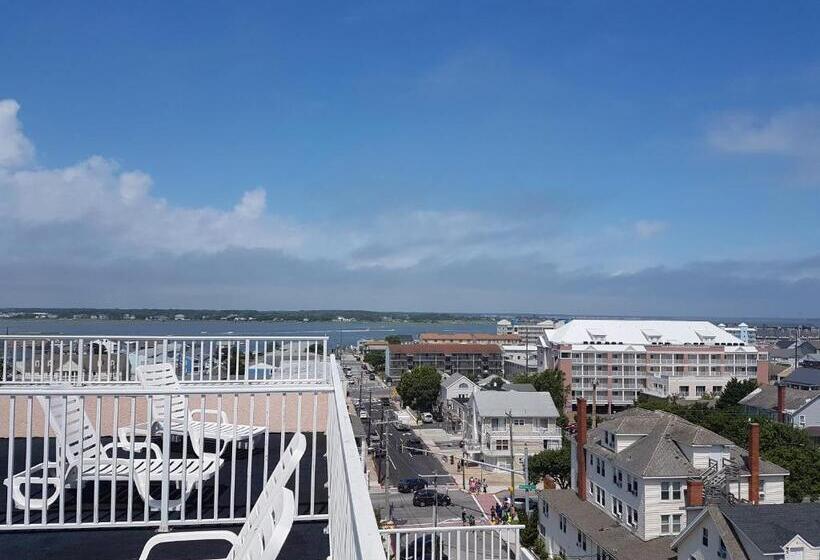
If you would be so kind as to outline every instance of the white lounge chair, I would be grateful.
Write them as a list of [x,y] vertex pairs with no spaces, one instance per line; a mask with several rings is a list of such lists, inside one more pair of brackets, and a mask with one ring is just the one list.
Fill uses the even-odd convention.
[[[196,407],[189,409],[185,395],[175,395],[170,398],[170,417],[171,421],[170,432],[173,437],[184,437],[186,430],[186,416],[188,438],[195,453],[199,456],[204,452],[202,447],[205,440],[217,442],[217,455],[221,456],[229,444],[235,441],[239,447],[245,447],[250,440],[267,432],[265,427],[231,423],[225,412],[209,409],[202,410]],[[135,367],[136,376],[142,387],[148,389],[180,389],[180,384],[175,372],[174,363],[160,363]],[[152,425],[150,431],[145,425],[137,426],[136,435],[144,435],[161,433],[166,418],[165,407],[166,399],[159,397],[153,397]],[[204,420],[210,416],[217,420]]]
[[226,558],[230,560],[275,560],[279,553],[290,531],[295,515],[295,502],[293,494],[285,485],[297,467],[306,449],[306,437],[298,432],[291,440],[279,462],[264,487],[238,535],[228,530],[211,530],[187,532],[175,532],[155,535],[145,544],[139,560],[147,560],[152,550],[160,544],[182,542],[224,540],[229,542],[232,546]]
[[[139,494],[152,510],[160,510],[162,500],[151,498],[150,485],[163,480],[166,463],[158,446],[149,442],[130,441],[122,432],[118,443],[101,444],[99,437],[84,410],[82,400],[76,395],[69,396],[37,397],[40,406],[49,417],[49,423],[56,436],[56,460],[38,464],[29,470],[12,475],[3,483],[10,489],[15,506],[20,509],[42,510],[48,508],[58,499],[65,489],[96,480],[104,482],[133,480]],[[212,478],[224,461],[211,453],[198,459],[168,459],[167,466],[169,483],[184,489],[184,495],[169,501],[169,509],[175,511],[182,508],[188,496],[206,481]],[[44,481],[54,492],[36,499],[31,497],[32,490],[42,488]],[[138,452],[147,451],[149,458],[119,457],[118,450]]]

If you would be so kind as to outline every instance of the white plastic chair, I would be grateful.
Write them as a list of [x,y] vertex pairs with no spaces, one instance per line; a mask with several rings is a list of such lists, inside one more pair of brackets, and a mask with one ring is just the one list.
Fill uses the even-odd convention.
[[[150,494],[151,482],[162,482],[166,465],[158,445],[148,442],[129,441],[121,432],[119,442],[102,445],[98,435],[83,408],[83,401],[76,395],[69,396],[37,397],[39,405],[49,417],[49,423],[56,436],[56,460],[38,464],[30,469],[10,476],[4,483],[10,489],[15,506],[20,509],[44,510],[51,506],[62,494],[64,490],[89,481],[133,481],[142,499],[154,510],[161,509],[161,500],[152,498]],[[199,459],[168,459],[168,484],[185,488],[179,499],[169,500],[169,510],[175,511],[182,508],[188,496],[206,481],[211,479],[224,462],[212,453]],[[42,487],[44,481],[55,492],[40,498],[31,498],[31,490]],[[137,452],[148,451],[148,458],[117,457],[119,449]],[[25,488],[28,481],[28,493]]]
[[295,517],[295,501],[293,493],[285,485],[297,467],[306,449],[306,438],[302,433],[296,433],[285,450],[276,467],[266,483],[239,534],[224,530],[212,530],[158,534],[148,540],[144,547],[139,560],[147,560],[152,550],[160,544],[182,542],[224,540],[232,545],[225,560],[272,560],[276,559],[289,533]]
[[[165,398],[153,397],[153,425],[150,429],[144,425],[136,427],[135,434],[142,435],[161,433],[163,425],[169,415],[171,420],[170,432],[173,437],[184,437],[186,430],[186,416],[188,438],[195,453],[199,456],[204,452],[202,448],[204,440],[213,440],[218,442],[217,456],[221,456],[229,445],[235,441],[240,448],[246,446],[250,440],[267,432],[265,427],[231,423],[225,412],[211,409],[202,410],[195,407],[189,410],[185,395],[175,395],[170,398],[170,413],[166,415]],[[135,374],[142,387],[148,389],[180,389],[180,384],[175,372],[174,363],[159,363],[135,367]],[[206,417],[214,417],[218,420],[205,420]]]

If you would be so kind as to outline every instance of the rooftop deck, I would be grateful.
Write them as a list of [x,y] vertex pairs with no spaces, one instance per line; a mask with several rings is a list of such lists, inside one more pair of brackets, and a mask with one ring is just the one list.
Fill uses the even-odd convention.
[[[323,338],[245,337],[25,337],[0,335],[0,521],[0,556],[33,560],[63,558],[122,560],[139,558],[146,542],[154,535],[218,529],[239,530],[258,522],[251,511],[271,502],[267,515],[281,516],[265,489],[277,481],[276,470],[291,440],[305,445],[274,494],[293,498],[292,523],[279,558],[359,560],[477,558],[507,559],[517,557],[519,526],[378,530],[350,418],[341,373]],[[226,542],[172,543],[153,550],[151,558],[197,559],[221,557],[229,551]],[[153,365],[170,376],[162,386],[146,385],[145,371]]]

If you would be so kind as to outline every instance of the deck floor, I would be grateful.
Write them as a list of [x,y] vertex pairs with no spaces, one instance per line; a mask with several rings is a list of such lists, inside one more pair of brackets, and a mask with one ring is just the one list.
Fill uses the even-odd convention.
[[[219,472],[218,497],[214,478],[204,486],[201,502],[201,519],[226,519],[226,523],[233,517],[244,517],[249,494],[251,504],[255,503],[267,477],[263,477],[264,465],[264,437],[258,438],[252,454],[237,448],[235,459],[231,447],[223,454],[224,463]],[[110,482],[100,482],[96,489],[92,481],[85,481],[79,501],[76,489],[66,489],[62,504],[64,520],[68,523],[76,521],[79,508],[81,523],[85,524],[94,522],[94,503],[98,504],[97,513],[99,521],[109,521],[126,522],[129,514],[128,495],[131,491],[131,520],[145,520],[146,509],[136,490],[126,481],[119,481],[113,488],[115,505],[112,513],[112,486]],[[324,434],[316,433],[316,460],[315,479],[311,490],[311,475],[312,435],[307,433],[307,449],[299,467],[298,514],[327,514],[327,466],[325,457],[326,443]],[[12,505],[11,512],[7,511],[7,486],[0,484],[0,532],[3,524],[21,525],[25,523],[24,512]],[[26,469],[26,443],[24,438],[17,438],[14,443],[13,470],[16,474]],[[281,433],[268,433],[268,473],[272,472],[278,462]],[[185,514],[188,520],[200,515],[199,497],[196,490],[187,499]],[[6,481],[9,440],[2,439],[0,445],[0,480]],[[31,466],[43,461],[43,439],[34,437],[31,446]],[[60,499],[47,510],[46,524],[58,523],[60,518]],[[30,524],[42,524],[42,511],[30,511]],[[172,457],[182,457],[181,445],[175,443],[172,447]],[[148,510],[148,521],[159,520],[159,512]],[[172,523],[180,518],[180,512],[171,512],[169,516]],[[32,497],[38,497],[41,492],[39,485],[31,489]],[[295,475],[287,486],[295,491]],[[193,451],[189,449],[187,456],[195,459]],[[231,493],[231,481],[235,478],[232,497]],[[286,443],[293,434],[285,434]],[[313,512],[311,512],[311,497],[313,493]],[[48,456],[55,457],[52,448]],[[251,475],[249,485],[248,480],[249,467]],[[52,437],[50,447],[55,445]]]
[[[157,532],[152,528],[125,529],[73,530],[28,532],[0,532],[0,558],[18,560],[137,560],[146,541]],[[323,532],[326,522],[295,522],[279,557],[280,559],[325,560],[329,554],[328,538]],[[205,541],[167,544],[157,547],[151,555],[150,560],[197,560],[224,558],[228,551],[228,545],[222,541]],[[175,532],[198,530],[202,528],[177,528]],[[239,526],[228,527],[235,532],[239,532]]]

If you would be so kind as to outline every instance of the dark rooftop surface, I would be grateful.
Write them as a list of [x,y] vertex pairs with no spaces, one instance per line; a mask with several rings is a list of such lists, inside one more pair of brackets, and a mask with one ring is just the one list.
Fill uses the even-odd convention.
[[[17,560],[138,560],[144,545],[156,532],[154,528],[131,528],[125,529],[72,530],[24,532],[0,532],[0,557]],[[295,522],[292,528],[279,557],[283,559],[324,560],[329,554],[328,538],[323,532],[326,522]],[[200,560],[225,557],[230,547],[225,541],[203,541],[167,544],[158,546],[151,553],[150,560]],[[193,531],[213,529],[218,527],[176,528],[173,532]],[[241,526],[221,527],[228,528],[238,533]]]
[[750,506],[721,507],[721,511],[735,529],[740,531],[753,542],[765,554],[782,553],[782,547],[797,534],[808,541],[813,546],[820,546],[820,503],[788,503],[784,504],[769,504]]
[[[214,518],[215,510],[217,518],[231,518],[231,480],[235,478],[233,517],[245,516],[248,493],[248,470],[250,466],[250,504],[254,503],[268,477],[264,476],[264,437],[259,437],[250,457],[247,450],[238,450],[234,459],[230,445],[223,455],[224,463],[219,472],[219,494],[215,504],[215,478],[205,483],[202,499],[202,519]],[[315,498],[313,514],[327,514],[327,490],[324,485],[327,480],[326,442],[324,433],[316,433],[316,478],[313,485]],[[118,481],[114,489],[115,496],[114,519],[120,522],[128,520],[128,492],[132,491],[131,518],[142,520],[145,512],[144,503],[128,481]],[[297,471],[299,480],[298,514],[310,514],[312,434],[306,432],[307,450]],[[101,481],[97,490],[98,513],[100,521],[111,521],[111,483]],[[83,523],[92,523],[95,492],[93,481],[86,481],[82,490],[81,518]],[[268,433],[268,474],[272,472],[278,462],[281,433]],[[75,521],[77,512],[77,489],[66,489],[64,501],[66,522]],[[15,438],[13,472],[18,473],[25,469],[25,438]],[[8,475],[7,461],[9,440],[0,438],[0,480],[5,481]],[[43,462],[43,438],[32,438],[31,465]],[[0,523],[7,523],[7,485],[0,485]],[[186,518],[195,518],[198,513],[197,491],[193,491],[186,503]],[[59,499],[48,510],[47,523],[57,523],[59,519]],[[24,523],[24,512],[12,505],[11,523],[15,525]],[[42,523],[42,513],[32,509],[30,523],[37,524]],[[180,444],[172,444],[172,456],[180,457],[182,452]],[[33,485],[31,497],[40,497],[40,485]],[[54,438],[51,438],[49,457],[55,457]],[[159,520],[159,511],[150,511],[149,520]],[[295,489],[296,473],[286,486]],[[180,512],[169,512],[171,521],[179,518]],[[193,451],[188,449],[188,458],[195,458]],[[286,444],[292,434],[285,434]],[[105,444],[111,438],[100,438]],[[37,535],[45,535],[46,531],[38,531]],[[161,438],[155,438],[158,443],[161,447]],[[3,540],[10,533],[3,533]]]

